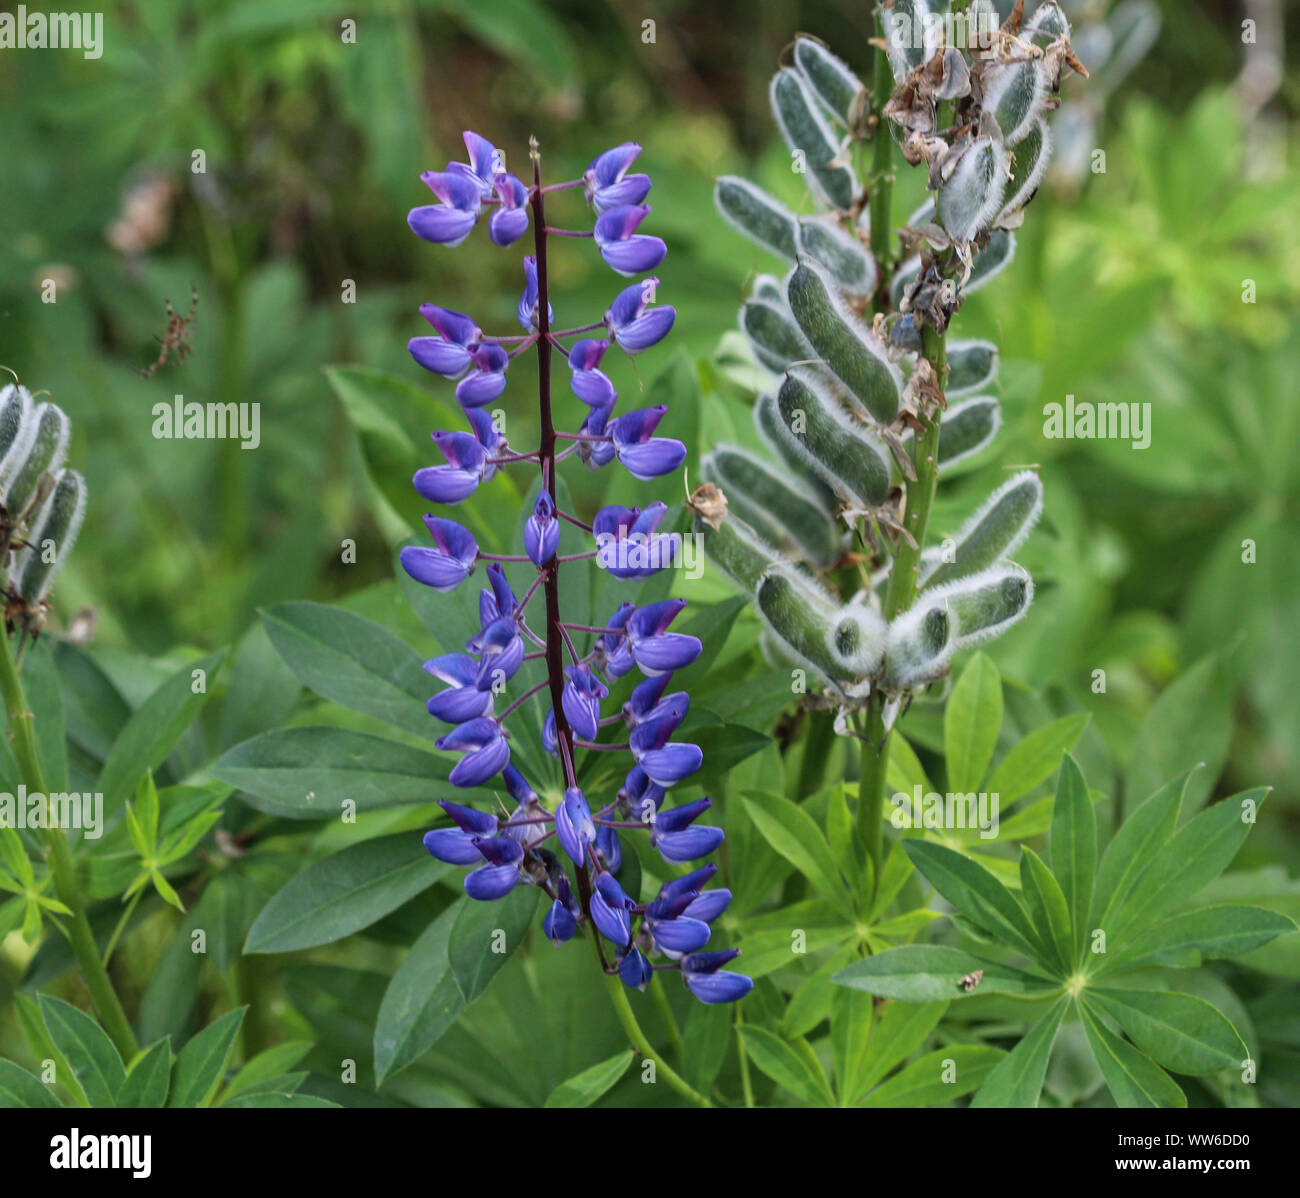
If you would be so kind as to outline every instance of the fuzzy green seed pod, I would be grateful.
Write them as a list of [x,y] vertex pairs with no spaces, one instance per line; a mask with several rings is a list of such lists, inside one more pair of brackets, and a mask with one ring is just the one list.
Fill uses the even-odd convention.
[[887,688],[898,693],[936,676],[952,654],[952,622],[946,606],[927,601],[898,616],[889,624],[884,669],[884,679]]
[[948,176],[938,189],[935,209],[937,220],[952,240],[959,243],[969,242],[988,227],[1001,210],[1009,169],[1009,155],[1005,147],[995,142],[992,137],[981,137],[974,140],[958,157]]
[[1044,109],[1048,98],[1047,78],[1040,59],[1028,59],[998,66],[984,75],[984,110],[994,114],[1006,145],[1012,147],[1026,136]]
[[87,497],[84,479],[77,471],[68,469],[62,472],[50,496],[34,521],[27,548],[20,554],[15,570],[19,592],[28,603],[35,604],[46,596],[59,570],[70,553],[77,538],[85,512]]
[[1026,205],[1037,191],[1051,159],[1051,140],[1047,123],[1039,116],[1024,137],[1013,147],[1010,170],[1011,177],[1003,203],[1003,220],[1007,218]]
[[756,430],[776,458],[785,464],[817,498],[822,507],[829,512],[835,512],[840,506],[840,501],[814,470],[807,449],[792,434],[782,418],[774,394],[764,392],[754,401],[753,416]]
[[[992,280],[1013,260],[1016,248],[1016,240],[1013,233],[1005,229],[995,229],[989,236],[985,248],[974,255],[971,275],[959,292],[964,296],[971,295]],[[891,291],[895,304],[899,303],[908,285],[914,281],[920,269],[920,258],[912,258],[901,264],[891,285]]]
[[777,405],[780,416],[792,439],[805,448],[811,465],[833,490],[862,506],[875,506],[883,502],[889,492],[891,471],[884,450],[866,430],[856,425],[830,396],[796,376],[788,375],[777,394]]
[[57,473],[64,461],[70,432],[69,422],[63,411],[53,403],[41,403],[27,418],[36,430],[24,461],[8,479],[0,483],[3,493],[3,501],[12,515],[20,513],[37,494],[41,476],[47,473]]
[[1042,483],[1033,471],[1021,471],[992,493],[956,534],[954,560],[944,561],[941,549],[929,549],[922,555],[921,585],[928,588],[979,572],[1011,553],[1027,538],[1042,511]]
[[930,4],[925,0],[895,0],[891,7],[883,11],[885,39],[888,57],[896,82],[901,82],[913,69],[932,58],[937,46],[937,27],[930,19]]
[[770,194],[744,178],[733,176],[725,176],[718,179],[715,186],[715,202],[719,212],[737,231],[777,256],[790,260],[796,258],[798,222],[794,214]]
[[971,398],[949,406],[941,424],[938,457],[941,470],[951,470],[989,445],[998,431],[1001,421],[999,401],[994,397],[983,396]]
[[780,558],[778,553],[761,539],[755,532],[742,522],[724,515],[718,527],[696,512],[693,523],[694,532],[701,537],[706,557],[740,588],[749,593],[753,593],[763,572]]
[[862,603],[851,603],[841,610],[831,631],[828,647],[840,670],[836,677],[861,678],[876,675],[885,653],[888,631],[884,618],[876,608]]
[[783,299],[779,303],[753,298],[745,303],[740,312],[740,323],[760,363],[774,373],[782,373],[789,363],[808,357],[814,352],[798,328]]
[[1025,615],[1032,601],[1034,591],[1032,579],[1024,569],[1010,562],[1002,562],[988,569],[926,592],[925,601],[929,604],[945,604],[954,626],[953,651],[969,648],[1000,635]]
[[864,89],[863,84],[844,62],[818,40],[801,34],[795,40],[793,52],[794,65],[812,92],[830,115],[845,127],[849,127],[854,102]]
[[786,563],[778,563],[763,573],[756,590],[757,609],[766,627],[788,653],[827,682],[834,682],[840,666],[828,647],[837,621],[836,607],[830,596]]
[[773,467],[752,453],[734,446],[719,444],[701,463],[703,479],[717,485],[726,495],[732,511],[753,528],[758,535],[776,547],[785,549],[820,567],[830,566],[839,556],[841,538],[833,518],[796,479],[781,476]]
[[807,169],[804,178],[810,190],[829,207],[844,211],[852,205],[858,191],[857,180],[851,168],[838,161],[839,140],[821,113],[819,106],[798,71],[783,67],[773,78],[770,89],[770,100],[773,113],[789,148],[802,154]]
[[994,343],[981,340],[949,341],[947,348],[947,360],[949,371],[945,386],[945,394],[950,399],[971,393],[988,386],[996,376],[999,362],[999,351]]
[[826,268],[841,293],[852,298],[865,299],[874,294],[879,279],[875,259],[862,243],[835,223],[814,218],[800,220],[798,231],[799,255],[801,259],[809,258]]
[[804,335],[827,366],[880,423],[889,425],[897,416],[902,388],[901,372],[888,359],[876,339],[840,301],[831,281],[822,268],[801,262],[786,280],[787,298],[792,313]]
[[25,460],[36,432],[36,422],[31,419],[33,405],[30,393],[22,385],[8,384],[0,393],[0,493],[2,493],[4,480],[16,474]]

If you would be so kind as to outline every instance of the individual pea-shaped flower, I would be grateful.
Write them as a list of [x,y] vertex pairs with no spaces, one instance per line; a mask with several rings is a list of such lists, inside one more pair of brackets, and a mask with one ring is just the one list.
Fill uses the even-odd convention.
[[610,408],[618,397],[611,380],[598,368],[610,342],[603,340],[582,339],[575,343],[568,355],[568,363],[572,372],[571,379],[571,390],[582,402],[593,408]]
[[653,277],[627,287],[619,294],[605,313],[604,321],[610,332],[610,338],[628,354],[635,354],[653,346],[667,336],[675,323],[676,311],[672,306],[648,308],[654,302],[659,279]]
[[523,662],[525,650],[518,623],[511,617],[501,617],[488,625],[476,639],[479,645],[480,659],[476,676],[476,685],[491,692],[498,692],[509,679],[513,677]]
[[520,867],[524,856],[524,849],[516,840],[506,836],[487,838],[475,837],[475,846],[487,863],[467,875],[464,880],[464,889],[471,898],[482,901],[490,901],[502,898],[519,882],[522,876]]
[[556,897],[543,922],[543,931],[547,938],[556,945],[568,941],[576,933],[581,913],[581,909],[572,892],[567,876],[560,872],[555,888]]
[[706,891],[702,889],[717,872],[717,864],[709,863],[681,877],[669,881],[662,886],[658,898],[664,900],[674,900],[685,895],[689,901],[682,914],[708,923],[718,917],[730,903],[732,896],[730,891],[722,888]]
[[[517,308],[517,317],[520,325],[526,333],[538,332],[540,303],[536,256],[531,255],[524,257],[525,287]],[[553,324],[554,317],[553,307],[548,304],[548,327]]]
[[594,516],[592,527],[597,546],[596,563],[617,579],[644,579],[652,576],[675,561],[680,545],[680,538],[655,532],[667,511],[667,504],[655,501],[644,510],[613,505],[603,509]]
[[627,623],[636,610],[634,604],[624,601],[606,623],[607,632],[600,636],[595,647],[597,666],[614,678],[622,677],[635,665],[625,631]]
[[467,651],[477,653],[481,651],[481,635],[496,620],[514,615],[518,603],[500,562],[490,563],[485,572],[491,589],[481,589],[479,603],[480,633],[468,642]]
[[441,202],[437,205],[418,206],[408,212],[408,225],[416,235],[427,241],[453,247],[461,244],[473,229],[479,217],[483,195],[477,183],[465,174],[450,169],[444,172],[425,171],[420,177]]
[[446,460],[446,465],[425,467],[416,471],[412,480],[414,489],[423,497],[435,503],[454,504],[459,503],[473,493],[483,479],[487,456],[480,441],[471,433],[438,431],[432,434],[432,439]]
[[744,975],[724,971],[720,968],[740,955],[738,949],[690,953],[681,959],[681,969],[683,981],[697,999],[708,1004],[732,1002],[744,997],[753,987],[753,980]]
[[606,407],[593,408],[581,424],[580,432],[585,439],[578,443],[578,454],[591,470],[599,469],[614,459],[615,447],[608,433],[608,426],[613,404]]
[[641,151],[641,145],[628,141],[601,154],[590,163],[583,177],[584,191],[587,201],[600,213],[614,207],[641,203],[651,188],[651,180],[647,174],[626,175],[627,170]]
[[651,842],[665,860],[671,863],[681,863],[695,860],[713,853],[725,837],[723,829],[712,826],[693,826],[693,821],[712,806],[712,800],[708,796],[679,807],[659,810],[652,821]]
[[594,741],[598,733],[600,717],[600,701],[608,696],[608,689],[587,665],[573,665],[565,669],[566,681],[562,693],[562,708],[571,728],[583,740]]
[[599,216],[594,227],[594,237],[604,261],[616,272],[628,277],[653,269],[664,260],[667,250],[665,242],[657,237],[636,233],[637,228],[651,209],[648,205],[627,204],[609,208]]
[[653,967],[638,947],[632,946],[619,962],[618,969],[620,980],[628,987],[643,992],[653,978]]
[[549,492],[543,489],[538,495],[532,516],[525,522],[524,533],[525,553],[538,568],[545,566],[555,555],[560,539],[560,528],[554,502]]
[[621,844],[616,830],[607,824],[601,824],[598,828],[594,849],[596,859],[604,869],[616,874],[622,865],[622,855]]
[[563,798],[555,812],[555,828],[560,845],[576,866],[585,864],[588,847],[594,843],[596,836],[596,828],[585,796],[579,788],[570,788],[565,790]]
[[509,362],[508,354],[501,345],[489,342],[481,342],[466,348],[474,368],[456,385],[455,396],[465,409],[480,407],[498,398],[506,387],[506,372]]
[[426,705],[429,714],[448,724],[459,725],[473,719],[491,714],[493,710],[493,693],[491,689],[479,687],[480,663],[466,654],[452,653],[425,661],[422,666],[426,672],[449,684],[448,688],[430,698]]
[[707,922],[687,915],[686,910],[696,896],[690,891],[668,898],[661,897],[647,904],[644,912],[646,926],[658,950],[671,957],[701,949],[710,939],[711,931]]
[[454,521],[426,514],[424,521],[436,547],[409,546],[402,549],[399,557],[402,567],[414,580],[441,592],[451,591],[473,571],[478,555],[477,543],[469,531]]
[[666,405],[661,405],[627,412],[611,421],[608,427],[616,455],[622,464],[634,477],[644,481],[675,471],[685,459],[686,447],[682,442],[672,439],[652,436],[667,410]]
[[450,864],[465,865],[476,864],[484,859],[475,842],[481,838],[494,836],[499,824],[495,816],[446,800],[440,800],[439,804],[458,826],[451,828],[430,830],[423,838],[424,847],[434,857]]
[[627,947],[631,939],[631,920],[635,904],[611,874],[605,872],[597,879],[594,893],[591,897],[589,907],[592,920],[598,931],[619,948]]
[[463,751],[464,755],[451,770],[448,781],[457,788],[472,788],[482,785],[504,769],[510,758],[509,746],[497,721],[489,717],[479,717],[468,721],[434,742],[439,750]]
[[652,781],[639,765],[633,765],[617,795],[617,809],[630,819],[635,819],[649,826],[664,800],[666,792],[664,787]]
[[512,174],[502,173],[495,177],[494,188],[499,204],[489,221],[489,234],[493,242],[499,246],[506,247],[514,243],[527,231],[528,225],[527,193],[521,181]]
[[468,179],[477,189],[483,200],[492,197],[495,179],[505,171],[504,158],[500,151],[489,141],[473,131],[464,131],[462,136],[469,158],[469,164],[457,162],[450,163],[447,168],[448,172],[460,175]]
[[668,627],[686,605],[683,599],[670,599],[642,606],[628,617],[626,623],[629,650],[637,666],[648,676],[682,668],[695,660],[702,650],[701,642],[693,635],[667,632]]
[[629,743],[636,762],[651,780],[664,787],[669,787],[700,768],[703,758],[702,752],[697,745],[681,742],[669,742],[672,733],[684,717],[688,704],[687,696],[683,693],[664,705],[661,713],[638,723],[629,735]]
[[631,695],[623,706],[621,714],[629,730],[636,728],[641,722],[677,710],[682,700],[689,704],[689,696],[684,692],[677,692],[665,698],[664,693],[673,676],[671,672],[665,672],[645,678],[635,686]]
[[450,379],[457,379],[474,364],[468,348],[482,341],[482,331],[468,315],[426,303],[420,306],[420,313],[438,332],[440,336],[422,336],[408,340],[408,350],[417,363],[426,369]]

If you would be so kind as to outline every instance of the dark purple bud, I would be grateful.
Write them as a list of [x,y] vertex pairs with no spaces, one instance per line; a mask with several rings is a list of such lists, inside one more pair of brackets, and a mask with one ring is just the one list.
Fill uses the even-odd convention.
[[595,845],[596,856],[602,867],[612,873],[617,873],[621,866],[622,860],[621,844],[616,830],[608,825],[601,825],[598,829]]
[[653,969],[650,963],[637,947],[632,947],[619,962],[619,976],[621,981],[630,988],[643,992],[653,978]]
[[605,873],[598,878],[590,902],[590,913],[597,930],[609,940],[621,948],[627,946],[631,938],[631,913],[635,905],[622,889],[612,875]]
[[557,808],[555,816],[555,827],[560,845],[576,866],[585,864],[587,847],[595,842],[596,830],[585,796],[580,789],[570,788],[565,790],[563,799]]
[[[527,334],[536,331],[539,326],[539,289],[536,256],[531,255],[524,257],[525,287],[517,308],[517,317],[520,325]],[[554,317],[553,308],[548,304],[548,326],[553,325]]]

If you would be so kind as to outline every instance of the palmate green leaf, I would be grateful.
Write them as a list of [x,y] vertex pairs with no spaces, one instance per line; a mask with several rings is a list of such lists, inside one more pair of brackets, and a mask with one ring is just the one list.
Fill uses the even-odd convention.
[[243,1006],[228,1012],[192,1037],[177,1056],[167,1106],[177,1108],[195,1108],[207,1105],[221,1078],[247,1008]]
[[878,997],[897,999],[906,1003],[932,1003],[968,997],[959,981],[973,972],[983,971],[983,976],[974,992],[983,995],[995,993],[1032,997],[1047,996],[1052,983],[1011,967],[950,946],[934,945],[906,945],[890,949],[848,966],[832,979],[835,983],[863,990]]
[[1176,827],[1180,805],[1190,774],[1167,783],[1139,805],[1123,822],[1103,854],[1094,885],[1093,911],[1089,922],[1093,928],[1109,926],[1111,917],[1139,874],[1151,860],[1156,851],[1170,839]]
[[1205,810],[1189,822],[1155,853],[1116,908],[1106,929],[1111,940],[1122,945],[1126,932],[1146,927],[1172,908],[1188,899],[1225,869],[1236,854],[1252,828],[1255,814],[1270,788],[1256,788],[1227,798]]
[[968,662],[949,695],[944,718],[945,755],[947,764],[949,789],[955,793],[977,792],[993,755],[1003,715],[1003,702],[1000,677],[996,667],[983,653],[977,653]]
[[548,1097],[544,1105],[548,1108],[582,1108],[589,1107],[611,1088],[623,1075],[636,1058],[636,1054],[625,1050],[577,1074],[560,1084]]
[[425,737],[434,738],[441,733],[425,709],[425,703],[436,688],[422,669],[422,661],[416,653],[382,627],[344,609],[316,603],[294,602],[277,605],[263,614],[264,625],[276,649],[308,688],[340,705]]
[[1197,966],[1204,959],[1216,959],[1237,956],[1296,930],[1296,924],[1287,916],[1259,907],[1223,905],[1201,908],[1177,914],[1149,929],[1108,956],[1096,971],[1099,975],[1120,965],[1131,966],[1149,963],[1178,966]]
[[117,1105],[122,1108],[162,1108],[165,1104],[169,1088],[172,1063],[170,1038],[166,1037],[155,1042],[139,1054],[128,1069],[125,1080],[118,1094]]
[[780,1032],[787,1037],[793,1038],[806,1035],[829,1017],[833,995],[844,990],[831,984],[832,975],[861,956],[858,943],[850,942],[842,945],[825,959],[812,973],[808,974],[790,997],[780,1024]]
[[1144,1107],[1159,1108],[1166,1107],[1181,1108],[1186,1106],[1186,1096],[1178,1085],[1151,1059],[1110,1030],[1095,1012],[1086,997],[1080,1004],[1081,1017],[1090,1046],[1117,1106],[1125,1108]]
[[[198,716],[211,694],[216,677],[226,656],[224,649],[182,667],[161,684],[131,715],[113,745],[95,787],[104,794],[105,819],[115,815],[132,795],[146,773],[156,770],[170,754],[186,730]],[[196,692],[196,676],[203,679],[203,688]]]
[[744,973],[756,979],[803,958],[795,951],[792,933],[795,929],[803,931],[805,936],[803,950],[810,955],[840,944],[846,939],[846,931],[841,922],[844,916],[838,916],[835,927],[806,927],[795,921],[787,928],[745,932],[743,942]]
[[334,942],[368,927],[441,879],[451,867],[430,858],[416,832],[403,832],[358,843],[308,867],[289,881],[265,906],[249,931],[245,951],[251,953],[289,952]]
[[[930,1107],[951,1101],[980,1087],[1007,1054],[994,1047],[982,1045],[952,1045],[931,1052],[911,1064],[873,1091],[860,1105],[865,1108]],[[951,1080],[945,1080],[949,1073],[953,1075]]]
[[1061,767],[1055,799],[1050,843],[1052,868],[1067,905],[1072,932],[1063,954],[1065,968],[1070,969],[1082,953],[1088,932],[1087,920],[1090,913],[1096,863],[1096,823],[1091,800],[1083,774],[1072,757],[1067,754]]
[[412,1063],[437,1041],[478,996],[522,941],[536,908],[538,892],[535,887],[520,887],[498,903],[476,902],[466,897],[453,904],[421,935],[394,974],[383,997],[374,1031],[375,1072],[380,1082]]
[[1028,845],[1022,846],[1020,864],[1022,892],[1029,907],[1033,923],[1042,943],[1044,960],[1054,959],[1058,976],[1064,977],[1070,972],[1074,957],[1071,918],[1066,898],[1059,884],[1038,855]]
[[1077,743],[1091,717],[1086,712],[1061,718],[1032,731],[1014,745],[994,770],[986,789],[999,795],[1001,807],[1005,809],[1046,780],[1057,770],[1065,753],[1069,752]]
[[986,869],[974,860],[943,845],[916,839],[904,841],[905,850],[916,868],[959,913],[981,928],[1032,958],[1039,958],[1041,951],[1037,938],[1024,910],[1011,892]]
[[771,846],[802,873],[824,898],[852,922],[855,915],[845,881],[841,875],[830,847],[814,820],[799,806],[781,796],[760,791],[745,792],[743,802],[752,821]]
[[70,1066],[90,1105],[94,1107],[113,1107],[126,1075],[125,1067],[111,1040],[95,1020],[68,1003],[41,993],[38,1000],[44,1023],[50,1037]]
[[1062,996],[1026,1034],[1012,1050],[990,1073],[972,1099],[971,1107],[1025,1108],[1037,1107],[1053,1043],[1070,1002],[1069,996]]
[[275,729],[231,749],[212,767],[217,776],[243,792],[244,801],[269,814],[304,820],[338,818],[344,802],[352,801],[358,812],[433,801],[435,784],[447,780],[453,762],[447,758],[367,734],[331,727]]
[[868,913],[869,920],[873,922],[882,915],[897,896],[913,872],[913,866],[903,846],[903,841],[899,840],[895,842],[888,852],[875,888],[875,896]]
[[1090,987],[1086,992],[1090,1003],[1114,1019],[1139,1048],[1161,1065],[1177,1073],[1196,1075],[1211,1073],[1223,1069],[1240,1069],[1250,1056],[1247,1046],[1229,1020],[1207,1001],[1193,995],[1172,991],[1142,990]]
[[11,1061],[0,1057],[0,1109],[11,1109],[60,1108],[60,1103],[38,1078]]
[[41,1008],[37,1000],[19,991],[14,994],[14,1011],[15,1017],[31,1056],[38,1061],[52,1060],[55,1065],[56,1084],[60,1085],[74,1106],[85,1107],[90,1105],[71,1065],[56,1046],[47,1029]]
[[822,1069],[807,1042],[801,1039],[790,1042],[754,1024],[740,1024],[737,1029],[746,1049],[757,1068],[783,1088],[807,1104],[816,1107],[828,1107],[836,1105]]
[[[947,1000],[919,1003],[896,1001],[885,1005],[876,1025],[872,1028],[857,1069],[843,1079],[837,1071],[837,1083],[843,1105],[856,1106],[873,1086],[920,1047],[933,1031],[948,1008]],[[845,993],[856,994],[860,1000],[866,997],[863,993],[848,987],[840,987]],[[832,1021],[832,1037],[835,1031]]]

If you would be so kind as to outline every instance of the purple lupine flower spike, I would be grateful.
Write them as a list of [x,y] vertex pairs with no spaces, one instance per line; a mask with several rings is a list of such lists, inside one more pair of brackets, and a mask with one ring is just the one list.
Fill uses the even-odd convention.
[[[644,831],[667,864],[694,863],[719,847],[724,831],[700,822],[711,799],[667,807],[666,792],[701,768],[701,747],[675,738],[690,712],[690,695],[672,677],[703,651],[698,638],[670,630],[683,602],[620,603],[607,620],[592,627],[587,610],[567,614],[559,577],[564,564],[591,557],[616,580],[644,580],[679,558],[680,536],[659,531],[668,509],[662,500],[603,507],[586,526],[576,513],[559,511],[557,465],[571,455],[593,470],[618,458],[633,477],[644,482],[678,469],[686,454],[681,442],[656,436],[664,405],[616,414],[617,392],[602,363],[611,344],[634,356],[660,343],[674,329],[676,310],[655,304],[659,279],[650,277],[622,289],[598,322],[558,331],[538,260],[552,230],[544,216],[535,232],[538,252],[524,258],[524,288],[515,313],[524,336],[488,336],[465,314],[427,303],[421,309],[434,334],[411,339],[408,350],[419,365],[452,381],[470,428],[432,433],[443,462],[424,466],[412,477],[415,490],[432,503],[454,505],[471,497],[500,471],[533,463],[543,481],[523,529],[524,554],[482,554],[468,528],[436,514],[424,517],[433,544],[406,546],[399,559],[411,578],[444,592],[458,586],[486,555],[487,584],[478,591],[479,624],[461,651],[432,657],[424,669],[445,686],[427,701],[428,714],[452,727],[436,741],[437,749],[458,754],[448,780],[459,789],[503,788],[514,802],[512,814],[498,793],[491,804],[501,816],[443,800],[451,825],[427,832],[424,846],[438,859],[470,867],[463,884],[469,898],[491,902],[521,885],[538,886],[549,896],[542,932],[556,946],[590,929],[605,970],[636,991],[645,989],[658,969],[678,969],[686,986],[704,1002],[730,1002],[750,991],[751,979],[721,969],[736,953],[709,951],[712,924],[732,902],[729,889],[706,889],[718,867],[708,863],[663,883],[654,899],[641,903],[639,868],[628,874],[622,837]],[[468,159],[423,176],[439,202],[410,212],[410,226],[425,240],[457,245],[487,211],[490,240],[506,246],[522,237],[549,194],[580,185],[595,213],[593,239],[606,264],[628,277],[653,270],[667,254],[663,240],[641,233],[651,179],[629,172],[641,149],[630,141],[594,157],[582,178],[544,188],[535,143],[532,187],[506,171],[504,156],[489,140],[470,130],[463,135]],[[510,360],[536,344],[540,363],[551,350],[566,355],[573,392],[588,409],[576,433],[556,428],[551,406],[538,400],[542,435],[538,449],[513,452],[489,406],[504,394]],[[542,704],[541,741],[561,776],[562,797],[552,813],[512,761],[506,722],[528,700]],[[631,755],[631,765],[612,799],[605,785],[595,814],[577,780],[579,755],[593,748]],[[559,557],[562,519],[591,530],[596,552]],[[611,683],[636,668],[644,675],[617,714],[601,714]],[[536,568],[522,599],[511,588],[504,561]],[[601,739],[601,728],[617,722],[626,728],[626,744]]]
[[594,236],[602,256],[608,265],[618,273],[629,277],[655,268],[665,259],[667,246],[661,238],[637,233],[637,228],[651,210],[648,205],[627,204],[608,209],[598,217],[594,227]]
[[408,574],[417,581],[443,592],[452,590],[472,572],[478,556],[478,545],[469,531],[452,520],[426,515],[424,521],[436,547],[410,546],[403,548],[399,556],[401,564]]
[[543,490],[539,493],[532,515],[526,523],[524,530],[525,551],[532,562],[539,568],[546,565],[554,556],[559,545],[560,529],[554,502],[549,492]]
[[648,308],[654,302],[659,280],[652,277],[625,289],[618,295],[605,314],[604,321],[610,332],[610,339],[629,354],[636,354],[655,345],[669,334],[675,321],[676,309],[670,306]]
[[641,151],[641,146],[633,142],[627,142],[601,154],[590,163],[583,177],[584,190],[589,203],[600,213],[617,206],[641,204],[651,187],[649,175],[639,174],[629,176],[626,172]]

